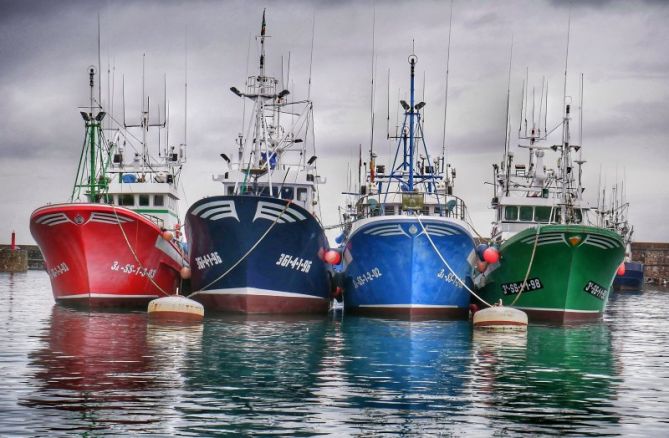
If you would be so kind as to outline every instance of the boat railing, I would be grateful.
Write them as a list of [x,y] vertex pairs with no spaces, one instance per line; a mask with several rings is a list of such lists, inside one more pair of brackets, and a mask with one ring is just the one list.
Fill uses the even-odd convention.
[[159,227],[159,228],[163,229],[165,227],[164,222],[164,220],[156,216],[144,213],[141,214]]
[[453,195],[444,195],[437,198],[433,196],[426,201],[424,192],[384,192],[383,194],[367,195],[360,198],[357,203],[356,209],[357,219],[379,216],[388,216],[410,214],[416,214],[428,216],[439,216],[465,220],[466,216],[466,205],[462,199]]

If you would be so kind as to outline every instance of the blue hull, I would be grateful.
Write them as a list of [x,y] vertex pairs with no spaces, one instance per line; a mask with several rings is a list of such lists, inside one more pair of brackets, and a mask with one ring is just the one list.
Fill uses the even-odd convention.
[[644,271],[644,264],[640,262],[625,262],[625,274],[622,276],[615,276],[613,284],[613,289],[616,291],[641,291],[645,282]]
[[191,206],[186,215],[185,228],[190,247],[191,284],[193,292],[190,297],[202,303],[207,310],[244,313],[327,313],[330,296],[330,274],[322,256],[329,246],[323,230],[318,221],[302,207],[284,200],[254,196],[216,196],[200,200]]
[[[470,294],[444,264],[431,245],[417,219],[407,216],[371,218],[354,230],[347,241],[344,252],[344,301],[346,310],[353,313],[413,317],[435,317],[464,318],[468,316]],[[471,288],[472,257],[475,243],[468,231],[454,220],[436,217],[422,217],[422,221],[436,247],[455,273]]]

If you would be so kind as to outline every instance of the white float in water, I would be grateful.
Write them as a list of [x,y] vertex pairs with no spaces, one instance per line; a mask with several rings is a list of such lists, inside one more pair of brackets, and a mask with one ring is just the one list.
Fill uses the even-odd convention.
[[162,319],[174,321],[199,321],[203,319],[204,313],[204,308],[200,303],[180,295],[172,295],[155,299],[150,302],[148,306],[148,313],[150,318],[155,319]]
[[526,330],[528,323],[528,318],[526,313],[520,310],[514,308],[502,306],[493,306],[477,311],[473,316],[473,323],[475,328],[500,329],[509,329]]

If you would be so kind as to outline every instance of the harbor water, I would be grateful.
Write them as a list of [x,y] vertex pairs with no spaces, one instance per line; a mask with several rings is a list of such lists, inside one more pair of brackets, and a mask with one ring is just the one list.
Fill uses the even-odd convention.
[[614,293],[602,322],[573,326],[530,326],[526,334],[475,332],[468,321],[404,321],[355,317],[297,318],[235,317],[208,314],[202,324],[187,326],[157,325],[148,321],[145,312],[78,312],[54,305],[47,274],[41,270],[14,274],[0,274],[0,382],[0,436],[214,436],[223,435],[374,436],[395,434],[403,436],[502,436],[554,434],[581,436],[663,436],[669,424],[669,291],[652,287],[642,293]]

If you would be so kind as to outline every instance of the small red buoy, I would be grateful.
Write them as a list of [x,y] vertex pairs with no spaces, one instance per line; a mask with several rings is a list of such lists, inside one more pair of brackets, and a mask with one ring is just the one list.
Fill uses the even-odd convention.
[[479,309],[478,305],[474,303],[472,303],[469,305],[469,309],[472,315],[476,313]]
[[500,258],[499,252],[496,248],[490,247],[488,247],[483,253],[483,257],[485,262],[489,264],[493,264],[498,262]]
[[478,272],[483,273],[487,268],[487,263],[484,261],[478,261],[477,264],[477,268]]
[[164,231],[162,234],[162,238],[167,241],[171,241],[173,238],[173,233],[172,233],[169,231]]
[[338,251],[330,249],[325,253],[324,257],[324,261],[332,265],[338,265],[341,261],[341,255]]
[[619,276],[624,276],[625,272],[625,264],[626,263],[622,262],[617,269],[616,274]]
[[181,278],[185,280],[190,278],[191,276],[191,270],[189,267],[185,266],[181,268],[180,272]]

